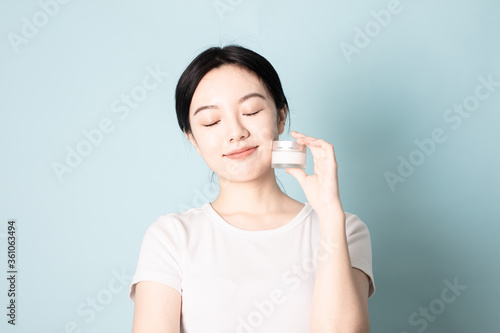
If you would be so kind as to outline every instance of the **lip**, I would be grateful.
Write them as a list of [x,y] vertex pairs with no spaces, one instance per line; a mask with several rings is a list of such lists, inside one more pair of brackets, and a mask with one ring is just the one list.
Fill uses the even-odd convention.
[[235,150],[229,154],[225,155],[224,156],[228,158],[235,159],[239,159],[244,158],[250,155],[256,150],[258,146],[253,146],[255,147],[244,147],[240,149],[236,150]]

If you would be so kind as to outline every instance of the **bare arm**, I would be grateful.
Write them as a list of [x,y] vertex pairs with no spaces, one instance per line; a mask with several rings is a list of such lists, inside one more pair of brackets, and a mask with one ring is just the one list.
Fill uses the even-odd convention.
[[314,175],[309,175],[301,168],[285,168],[286,172],[294,176],[300,183],[309,202],[318,214],[320,222],[320,244],[328,244],[319,247],[311,313],[310,333],[365,333],[369,332],[368,296],[369,280],[367,276],[359,270],[352,268],[346,233],[346,215],[342,207],[338,187],[337,163],[335,157],[333,145],[321,139],[317,139],[292,130],[291,134],[299,143],[307,145],[313,155],[314,163]]
[[135,294],[135,301],[132,333],[180,333],[181,296],[177,290],[164,284],[152,281],[142,281],[137,283]]
[[344,214],[329,214],[320,216],[322,244],[328,244],[327,248],[320,246],[318,254],[318,263],[315,281],[311,317],[311,333],[332,333],[337,332],[348,333],[369,333],[368,293],[369,289],[369,279],[365,273],[351,266],[345,230],[345,224],[341,222],[346,219]]

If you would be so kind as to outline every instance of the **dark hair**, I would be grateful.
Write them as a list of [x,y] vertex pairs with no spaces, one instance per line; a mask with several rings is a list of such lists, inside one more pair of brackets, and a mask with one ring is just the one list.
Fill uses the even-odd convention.
[[287,106],[286,118],[288,118],[288,104],[277,72],[267,59],[253,51],[238,45],[230,45],[223,47],[212,47],[207,49],[201,53],[189,64],[180,77],[176,87],[175,96],[175,104],[178,122],[182,132],[191,133],[191,127],[189,119],[189,110],[193,95],[201,79],[211,70],[227,64],[234,64],[255,73],[263,82],[265,87],[272,97],[278,111]]

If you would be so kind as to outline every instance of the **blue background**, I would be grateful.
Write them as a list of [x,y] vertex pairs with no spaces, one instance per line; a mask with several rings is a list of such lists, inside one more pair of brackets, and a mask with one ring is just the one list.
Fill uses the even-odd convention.
[[[17,326],[7,325],[7,279],[1,279],[2,332],[131,332],[134,305],[128,298],[128,284],[134,272],[144,231],[159,215],[199,206],[216,198],[216,177],[210,182],[210,170],[179,129],[174,108],[174,89],[178,78],[193,57],[208,46],[237,43],[263,54],[278,70],[290,105],[291,123],[282,139],[290,139],[290,129],[333,143],[336,152],[341,198],[345,210],[357,215],[370,227],[376,292],[369,302],[372,332],[498,332],[500,255],[500,160],[499,156],[500,86],[499,1],[328,1],[250,1],[246,0],[132,1],[71,1],[56,8],[51,0],[16,2],[2,0],[0,53],[0,159],[0,254],[2,271],[7,272],[7,220],[17,220]],[[148,71],[161,71],[157,84],[135,108],[128,108],[120,101],[122,94],[140,93]],[[69,150],[79,146],[89,153],[69,172],[57,175],[54,164],[64,165]],[[288,195],[303,202],[307,201],[298,182],[282,170],[276,172]],[[97,129],[103,120],[111,128],[90,149],[83,132]],[[454,113],[453,104],[471,103],[472,112]],[[454,294],[447,289],[446,280],[466,287]],[[434,129],[441,130],[441,142],[430,143]],[[401,178],[392,187],[386,177],[388,172]],[[478,78],[497,82],[488,90]],[[414,162],[413,170],[400,166],[402,160]],[[414,141],[427,142],[427,155]],[[312,174],[312,157],[309,151],[307,173]],[[431,307],[427,320],[418,310]],[[447,298],[457,296],[450,303],[442,302],[442,291]],[[476,99],[477,88],[483,100]]]

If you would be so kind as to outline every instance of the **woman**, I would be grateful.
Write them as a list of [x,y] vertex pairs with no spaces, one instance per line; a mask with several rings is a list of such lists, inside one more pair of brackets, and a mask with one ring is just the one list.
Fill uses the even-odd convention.
[[185,333],[264,332],[302,333],[307,332],[369,332],[368,298],[374,293],[370,237],[366,226],[357,216],[343,211],[337,183],[337,166],[332,145],[325,141],[292,131],[293,138],[310,148],[314,161],[314,175],[308,175],[301,169],[288,167],[285,171],[297,179],[309,201],[304,204],[284,194],[277,184],[274,170],[271,166],[272,140],[278,140],[284,129],[288,106],[278,75],[270,63],[260,55],[243,47],[233,45],[222,48],[209,48],[197,56],[181,75],[176,90],[176,110],[180,128],[214,173],[218,176],[220,192],[213,202],[185,211],[163,215],[148,228],[143,239],[136,272],[130,286],[130,298],[135,302],[133,333],[150,332],[177,333],[182,328]]

